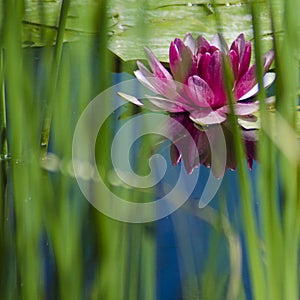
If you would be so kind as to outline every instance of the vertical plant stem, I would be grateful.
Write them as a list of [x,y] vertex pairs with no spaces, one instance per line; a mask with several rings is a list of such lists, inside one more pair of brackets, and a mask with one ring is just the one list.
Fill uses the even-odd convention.
[[0,158],[4,159],[7,155],[7,146],[6,121],[6,110],[4,80],[4,50],[0,45]]
[[[299,30],[300,22],[297,10],[300,10],[300,4],[296,1],[287,1],[281,2],[277,0],[271,0],[270,5],[272,14],[273,28],[277,29],[282,23],[284,31],[282,36],[275,34],[276,64],[277,73],[276,88],[276,108],[281,119],[284,123],[289,125],[289,133],[288,131],[278,137],[283,144],[289,144],[289,135],[296,131],[297,107],[299,100],[299,66],[298,62],[299,58],[300,45]],[[299,160],[294,160],[286,153],[280,150],[279,157],[280,177],[283,226],[283,239],[282,243],[283,251],[281,259],[282,263],[282,270],[283,299],[299,299],[299,197],[299,165]],[[279,5],[284,12],[283,15],[278,17],[276,9]],[[279,133],[281,124],[276,123],[276,129]],[[293,150],[299,153],[299,147]],[[299,141],[295,141],[296,146]]]
[[[8,147],[11,154],[11,169],[8,180],[10,187],[10,213],[7,218],[11,224],[10,232],[6,234],[6,238],[9,234],[14,237],[12,242],[7,238],[9,245],[13,245],[16,249],[10,249],[11,254],[8,255],[7,277],[8,279],[6,294],[8,298],[35,299],[40,299],[43,295],[41,287],[41,266],[39,243],[39,237],[41,225],[39,212],[40,207],[39,196],[40,187],[38,179],[39,177],[39,162],[34,156],[34,145],[31,144],[35,115],[32,111],[28,112],[26,108],[31,100],[26,91],[26,80],[31,77],[25,72],[22,48],[22,21],[24,9],[24,5],[23,1],[12,1],[6,0],[4,4],[5,17],[4,22],[4,38],[5,58],[4,62],[5,88],[7,103],[8,124],[9,128],[8,141]],[[16,252],[16,257],[10,257],[15,255]]]
[[[4,80],[4,72],[3,57],[4,51],[0,43],[0,199],[2,199],[0,210],[0,216],[1,220],[4,220],[4,213],[6,200],[5,193],[6,188],[7,170],[7,145],[6,122],[6,105],[5,101]],[[2,221],[1,224],[2,226]]]
[[[9,106],[14,110],[14,108],[19,106],[15,104],[20,101],[17,89],[13,91],[11,78],[15,75],[12,68],[15,67],[18,75],[19,68],[19,56],[14,62],[12,56],[17,52],[16,41],[18,42],[18,34],[18,22],[18,11],[12,1],[5,1],[2,5],[2,26],[0,52],[1,50],[1,100],[0,104],[1,116],[1,131],[0,156],[5,155],[6,150],[4,145],[7,143],[6,136],[6,98],[4,92],[11,96],[12,100]],[[6,206],[6,199],[7,194],[4,195],[4,184],[6,172],[5,162],[1,161],[1,178],[0,176],[2,190],[0,195],[5,197],[1,198],[1,208],[3,212],[1,216],[1,226],[1,235],[3,243],[3,247],[1,247],[1,296],[9,298],[18,296],[16,257],[17,246],[14,228],[11,218],[4,217]],[[16,114],[17,120],[13,122],[12,129],[16,130],[15,138],[10,140],[10,150],[15,155],[19,157],[20,153],[19,151],[20,147],[21,139],[18,139],[18,129],[20,128],[18,123],[20,115],[20,110],[16,109]],[[13,12],[12,17],[8,19],[8,15]],[[6,90],[5,92],[4,85],[6,81]],[[8,54],[7,55],[4,61],[4,54]],[[9,211],[13,215],[13,209]],[[8,113],[11,111],[7,108]]]
[[[297,12],[300,8],[300,3],[288,0],[284,2],[284,30],[285,30],[278,57],[279,65],[278,76],[280,80],[280,89],[276,90],[276,96],[278,100],[278,112],[291,127],[291,131],[296,129],[296,109],[299,99],[298,93],[299,85],[299,58],[300,44],[299,29],[300,23],[299,16]],[[280,152],[280,158],[281,178],[283,194],[283,203],[284,249],[284,299],[299,299],[299,276],[298,272],[299,260],[299,216],[297,192],[297,187],[299,184],[298,170],[299,161],[293,161],[286,153]],[[288,134],[281,137],[283,143],[287,143]],[[299,147],[294,151],[299,151]]]
[[[7,202],[6,188],[7,182],[7,164],[6,160],[7,154],[6,128],[6,112],[5,103],[4,86],[3,53],[3,49],[0,43],[0,197],[1,201],[0,206],[0,235],[4,238],[1,238],[0,245],[0,265],[3,266],[5,261],[5,254],[7,250],[7,242],[5,232],[5,220],[6,218],[5,213]],[[4,268],[1,268],[0,275],[0,290],[5,290],[5,281],[4,283],[5,273]]]
[[[245,238],[247,259],[249,263],[251,284],[252,286],[253,298],[258,300],[261,299],[266,299],[266,288],[264,282],[264,269],[262,263],[260,241],[258,232],[256,216],[254,208],[253,190],[251,187],[251,181],[247,169],[244,146],[241,137],[240,129],[238,125],[237,118],[234,112],[234,98],[231,90],[232,86],[231,77],[232,79],[232,72],[231,67],[228,62],[224,59],[224,69],[226,78],[225,82],[228,96],[231,114],[229,117],[230,127],[233,133],[235,154],[238,167],[238,176],[242,206],[243,224],[243,228],[245,232]],[[216,20],[217,28],[220,30],[222,26],[220,15],[214,1],[213,2],[216,14]]]
[[71,0],[63,0],[62,3],[57,32],[57,36],[52,67],[50,74],[50,79],[53,84],[48,85],[49,89],[47,93],[46,92],[47,99],[44,116],[41,138],[42,156],[45,156],[48,148],[49,139],[53,108],[55,104],[55,97],[56,93],[60,67],[64,35],[67,18],[68,11]]
[[[277,183],[275,154],[275,147],[271,138],[265,133],[272,133],[272,123],[265,103],[266,95],[265,91],[262,87],[259,91],[258,96],[260,106],[261,130],[259,138],[258,153],[260,164],[260,171],[258,175],[258,180],[261,199],[261,208],[260,217],[262,229],[262,234],[265,247],[265,262],[267,294],[266,297],[269,299],[282,299],[282,291],[280,283],[280,279],[281,275],[280,270],[281,262],[280,258],[282,254],[281,248],[282,242],[282,235],[281,222],[279,214],[279,207],[277,195]],[[251,1],[251,9],[253,22],[255,53],[256,69],[256,75],[258,80],[259,86],[263,87],[263,63],[261,45],[261,38],[262,34],[261,30],[260,9],[260,4],[255,1]]]

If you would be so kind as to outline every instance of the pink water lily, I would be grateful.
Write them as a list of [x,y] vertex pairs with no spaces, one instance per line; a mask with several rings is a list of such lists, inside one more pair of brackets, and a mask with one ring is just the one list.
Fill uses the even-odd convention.
[[[223,62],[226,58],[231,64],[233,78],[231,91],[234,99],[234,110],[236,115],[248,115],[258,110],[258,104],[250,101],[243,101],[252,97],[258,92],[255,65],[250,66],[251,52],[251,42],[245,40],[244,34],[240,34],[229,47],[221,35],[215,35],[210,43],[201,35],[195,40],[188,32],[183,40],[177,38],[171,43],[169,51],[170,73],[149,49],[145,50],[152,73],[141,62],[137,61],[138,69],[134,73],[138,80],[146,87],[157,95],[147,97],[153,110],[161,110],[173,113],[188,112],[191,120],[196,123],[203,125],[222,123],[230,112],[229,103],[225,83]],[[270,50],[264,56],[264,87],[270,85],[275,79],[275,73],[267,73],[274,59],[274,51]],[[137,105],[142,106],[146,103],[128,95],[122,94],[123,97]]]

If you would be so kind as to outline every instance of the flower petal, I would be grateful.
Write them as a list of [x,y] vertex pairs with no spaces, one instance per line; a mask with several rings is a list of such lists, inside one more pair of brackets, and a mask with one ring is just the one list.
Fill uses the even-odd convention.
[[159,61],[150,49],[146,48],[145,47],[145,52],[148,59],[148,62],[153,72],[157,77],[161,78],[165,78],[169,80],[173,79],[171,75],[167,70]]
[[152,77],[145,77],[142,72],[143,71],[137,70],[133,72],[135,76],[141,84],[142,84],[147,88],[152,91],[156,93],[159,93],[159,91],[150,83],[148,79]]
[[195,47],[196,43],[194,39],[190,33],[187,33],[184,38],[183,41],[184,44],[188,47],[189,47],[189,48],[194,55],[195,51]]
[[238,115],[248,115],[254,113],[254,112],[258,111],[259,107],[260,106],[256,103],[252,103],[254,102],[250,103],[235,103],[234,108],[235,114]]
[[246,42],[244,46],[244,48],[243,53],[240,54],[239,69],[238,74],[237,81],[244,75],[249,68],[251,56],[251,42]]
[[192,105],[198,107],[211,107],[211,106],[214,102],[214,95],[211,89],[207,83],[202,79],[198,76],[193,76],[188,79],[188,86],[186,86],[186,91],[188,96],[192,101]]
[[138,61],[137,60],[137,65],[139,69],[143,75],[143,76],[148,77],[152,77],[155,75],[151,73],[145,66],[142,62]]
[[221,51],[217,50],[216,50],[213,54],[209,63],[207,72],[208,74],[207,82],[214,94],[214,102],[212,103],[211,104],[213,108],[217,108],[222,106],[225,105],[226,101],[226,92],[224,86],[224,76],[222,60],[222,55]]
[[124,99],[138,106],[142,106],[141,107],[145,105],[136,98],[136,97],[120,92],[117,93],[117,94]]
[[[274,72],[269,72],[265,74],[263,78],[263,84],[264,88],[267,88],[275,81],[276,75]],[[239,99],[238,99],[239,101],[248,99],[256,95],[259,91],[259,86],[257,83],[252,89],[245,94]]]
[[197,73],[196,66],[196,65],[193,59],[193,54],[190,48],[184,44],[182,40],[178,39],[176,39],[171,43],[169,52],[170,62],[170,68],[174,78],[176,81],[184,83],[187,81],[188,77]]
[[203,54],[199,54],[198,59],[198,70],[198,74],[201,78],[207,82],[209,75],[207,71],[209,63],[211,59],[211,54],[207,52]]
[[274,50],[269,50],[269,51],[265,53],[264,58],[264,69],[266,73],[269,69],[275,57],[275,54]]
[[226,54],[228,51],[228,45],[223,36],[224,35],[219,34],[215,34],[212,39],[211,42],[211,46],[214,46],[220,50],[224,53]]
[[204,109],[200,110],[194,111],[189,116],[192,121],[198,124],[202,125],[206,125],[219,124],[225,121],[226,119],[226,115],[224,111],[222,110],[214,110],[216,111],[209,109]]
[[257,82],[256,76],[255,65],[253,65],[243,76],[238,82],[235,88],[235,92],[237,99],[241,99],[245,97],[242,97],[247,93],[254,87]]
[[245,36],[242,32],[232,43],[230,49],[236,51],[238,53],[239,57],[243,56],[244,51],[245,47]]
[[[244,99],[244,95],[250,91],[257,83],[256,74],[255,67],[256,69],[255,63],[243,76],[239,81],[236,86],[235,90],[237,98],[240,99]],[[264,71],[267,72],[271,65],[274,59],[275,54],[273,50],[269,50],[264,56]]]
[[165,111],[175,113],[183,112],[185,111],[183,107],[175,103],[175,102],[165,98],[156,96],[145,95],[146,98],[153,104],[159,108]]
[[208,41],[202,36],[199,36],[196,41],[196,54],[204,54],[204,53],[209,51],[210,47],[210,45]]
[[[199,156],[200,154],[198,144],[199,135],[201,132],[195,127],[193,122],[188,118],[187,114],[177,114],[171,117],[178,122],[171,122],[168,129],[169,137],[171,141],[171,147],[170,151],[172,164],[175,165],[179,163],[182,160],[186,169],[189,174],[192,173],[193,169],[200,165]],[[186,135],[188,131],[190,135]],[[197,147],[193,144],[196,143]]]
[[179,96],[176,90],[176,85],[173,79],[169,80],[165,79],[161,79],[156,77],[151,77],[147,78],[148,82],[155,88],[156,92],[157,93],[162,95],[170,100],[174,100],[178,98]]
[[228,55],[229,55],[230,60],[231,64],[234,77],[235,78],[239,77],[238,76],[239,61],[239,57],[237,52],[234,50],[230,50]]

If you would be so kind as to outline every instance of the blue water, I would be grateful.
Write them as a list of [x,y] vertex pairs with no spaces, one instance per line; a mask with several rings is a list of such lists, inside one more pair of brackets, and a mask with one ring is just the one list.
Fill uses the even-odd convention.
[[[156,222],[157,243],[157,300],[176,300],[183,299],[184,293],[184,289],[188,288],[189,281],[195,281],[192,293],[198,299],[202,299],[201,294],[202,286],[200,280],[205,275],[205,269],[212,250],[210,245],[212,237],[217,234],[215,229],[204,220],[197,217],[197,202],[202,192],[210,170],[201,165],[199,179],[191,198],[186,204],[169,216]],[[213,208],[218,212],[224,212],[225,206],[229,218],[234,226],[239,230],[242,221],[241,217],[240,202],[237,173],[236,171],[227,171],[225,175],[220,189],[215,197],[209,204]],[[217,272],[215,280],[216,286],[223,279],[228,277],[230,273],[228,253],[228,245],[225,237],[221,235],[219,238],[218,250],[214,253],[215,257]],[[246,295],[246,299],[252,299],[247,262],[244,249],[243,237],[240,232],[240,237],[243,251],[242,266],[242,279]],[[250,173],[253,180],[257,171],[257,166],[255,163],[253,169]],[[168,167],[173,168],[169,160]],[[168,162],[168,153],[165,156]]]

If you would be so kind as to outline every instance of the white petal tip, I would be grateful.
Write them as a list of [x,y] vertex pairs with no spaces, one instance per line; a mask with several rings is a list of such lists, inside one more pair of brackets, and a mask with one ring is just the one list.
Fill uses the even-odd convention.
[[138,106],[144,106],[142,102],[139,101],[136,97],[120,92],[116,93],[122,98]]

